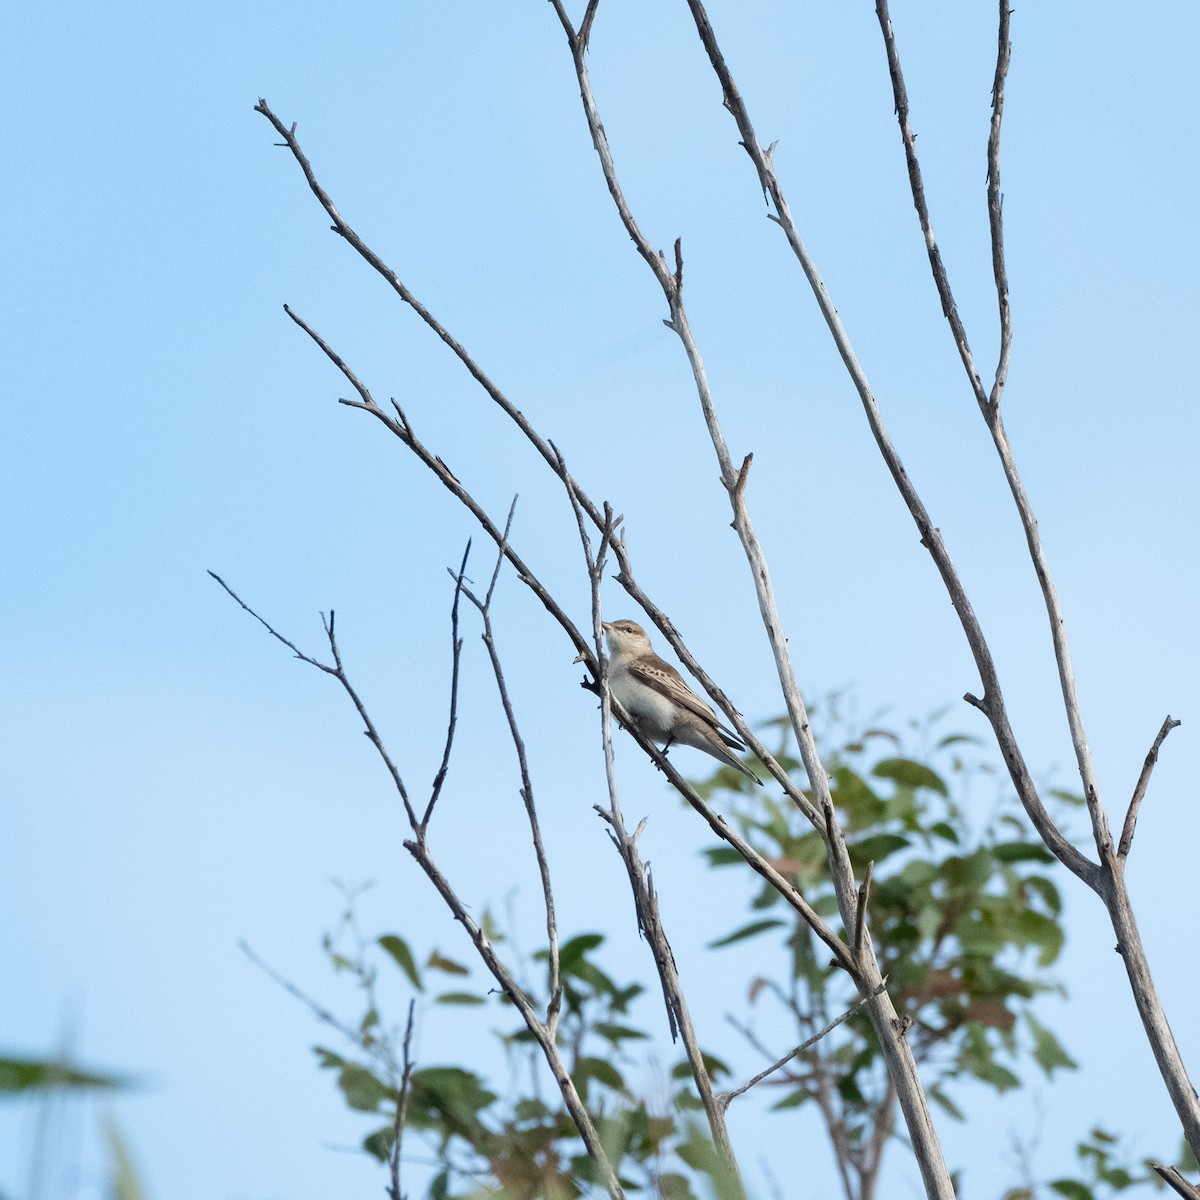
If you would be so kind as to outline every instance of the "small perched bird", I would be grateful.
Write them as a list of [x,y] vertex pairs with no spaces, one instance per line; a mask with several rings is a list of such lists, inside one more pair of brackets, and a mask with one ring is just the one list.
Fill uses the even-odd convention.
[[669,747],[677,742],[699,749],[737,770],[761,785],[761,780],[729,751],[728,747],[744,752],[746,748],[736,735],[721,725],[714,711],[689,688],[677,670],[654,653],[647,635],[640,625],[629,619],[603,624],[610,656],[608,678],[610,693],[645,737]]

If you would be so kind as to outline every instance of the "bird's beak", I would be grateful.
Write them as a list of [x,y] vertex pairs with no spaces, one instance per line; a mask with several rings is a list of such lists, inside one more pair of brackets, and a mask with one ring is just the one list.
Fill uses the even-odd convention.
[[607,632],[612,628],[612,623],[606,622],[602,622],[602,629]]

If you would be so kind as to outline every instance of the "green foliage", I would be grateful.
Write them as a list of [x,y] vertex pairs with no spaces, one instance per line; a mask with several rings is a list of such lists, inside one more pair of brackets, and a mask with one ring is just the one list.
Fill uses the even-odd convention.
[[[964,1120],[963,1080],[979,1081],[1002,1093],[1022,1087],[1031,1066],[1048,1078],[1076,1064],[1035,1011],[1039,997],[1061,990],[1049,972],[1063,947],[1062,906],[1049,854],[1030,838],[1024,816],[960,734],[924,741],[933,748],[909,754],[894,732],[871,730],[825,750],[834,799],[859,880],[872,870],[868,926],[896,1008],[912,1023],[908,1035],[933,1103],[954,1120]],[[428,1200],[474,1200],[478,1197],[565,1200],[595,1191],[598,1177],[555,1087],[534,1082],[545,1066],[539,1047],[490,977],[434,948],[421,961],[409,941],[395,933],[368,940],[357,933],[349,893],[347,913],[324,945],[335,971],[351,973],[364,993],[365,1014],[342,1028],[353,1045],[348,1054],[317,1047],[318,1063],[332,1073],[348,1107],[376,1120],[363,1148],[384,1163],[392,1156],[400,1079],[399,1036],[380,1017],[375,986],[379,971],[419,992],[423,1004],[492,1023],[509,1063],[503,1086],[462,1064],[417,1065],[407,1095],[404,1154],[416,1138],[434,1162]],[[626,1192],[676,1200],[737,1195],[696,1114],[700,1105],[686,1060],[673,1066],[652,1107],[629,1081],[644,1079],[650,1038],[633,1017],[643,984],[618,981],[603,961],[604,935],[582,932],[563,939],[559,961],[562,995],[558,1044]],[[752,1075],[771,1056],[807,1040],[857,999],[825,949],[770,887],[747,872],[747,912],[708,947],[719,953],[759,949],[745,995],[749,1015],[774,1029],[769,1048],[739,1021],[754,1053],[737,1071],[708,1054],[705,1062],[718,1087]],[[895,1106],[878,1044],[865,1016],[848,1019],[759,1085],[782,1122],[796,1108],[817,1107],[857,1194],[872,1195]],[[839,916],[821,838],[787,800],[723,767],[696,787],[835,925]],[[1080,1176],[1010,1191],[1005,1200],[1101,1200],[1147,1178],[1120,1164],[1115,1148],[1098,1129],[1079,1148]],[[527,998],[543,1013],[548,1005],[548,952],[541,950],[521,966]],[[724,844],[702,855],[710,869],[740,866],[741,858]],[[487,910],[480,923],[493,945],[505,946],[505,932]],[[791,770],[800,767],[784,743],[777,757]],[[781,1014],[791,1030],[777,1033]]]
[[[1031,842],[1015,800],[1004,800],[961,734],[945,738],[921,758],[903,754],[897,735],[875,729],[827,754],[832,794],[859,879],[873,866],[868,925],[896,1007],[912,1021],[911,1043],[929,1078],[931,1099],[953,1118],[963,1114],[949,1091],[958,1079],[975,1078],[1002,1092],[1021,1086],[1021,1063],[1032,1060],[1047,1076],[1075,1065],[1052,1031],[1032,1015],[1036,998],[1059,987],[1047,973],[1064,943],[1058,886],[1044,869],[1054,860],[1040,844]],[[834,1094],[820,1103],[831,1131],[865,1146],[890,1099],[876,1041],[865,1018],[856,1016],[778,1076],[777,1085],[788,1089],[779,1107],[793,1107]],[[711,944],[716,948],[755,938],[775,939],[782,921],[790,958],[785,973],[757,978],[749,996],[751,1007],[772,1004],[793,1020],[799,1044],[855,999],[823,948],[769,887],[761,886],[751,900],[751,909],[782,914],[743,925]],[[743,835],[795,882],[818,911],[837,919],[837,907],[821,837],[783,798],[756,795],[748,787],[713,780],[706,792],[734,791],[733,817]],[[965,806],[974,791],[971,812],[979,811],[979,793],[991,792],[990,813],[974,829]],[[729,866],[729,856],[716,846],[707,855],[713,867]],[[795,762],[785,742],[779,749],[786,766]]]
[[84,1071],[65,1061],[7,1056],[0,1059],[0,1094],[34,1092],[55,1089],[67,1089],[112,1090],[130,1087],[130,1081],[122,1076]]
[[[324,938],[324,948],[335,971],[352,974],[364,996],[365,1016],[340,1025],[353,1047],[347,1052],[316,1046],[317,1063],[332,1074],[348,1108],[377,1119],[362,1147],[381,1162],[389,1162],[394,1146],[397,1103],[403,1071],[398,1030],[388,1031],[378,1014],[377,986],[382,972],[398,973],[410,985],[421,988],[427,1005],[484,1012],[502,1026],[498,1037],[512,1067],[508,1087],[492,1087],[481,1074],[460,1065],[417,1065],[410,1078],[405,1111],[405,1136],[420,1139],[436,1164],[426,1194],[432,1200],[474,1200],[485,1195],[525,1200],[569,1200],[588,1191],[597,1174],[556,1090],[513,1088],[512,1080],[529,1080],[544,1060],[523,1023],[514,1024],[513,1006],[473,969],[434,948],[421,965],[409,942],[395,934],[369,940],[359,934],[353,911],[355,894],[347,891],[347,907],[336,930]],[[563,993],[559,1038],[575,1087],[594,1117],[603,1144],[628,1192],[696,1200],[695,1180],[712,1174],[713,1195],[729,1194],[703,1132],[682,1123],[677,1112],[656,1112],[628,1086],[629,1067],[642,1064],[626,1050],[647,1040],[648,1034],[630,1022],[630,1007],[644,989],[640,983],[619,983],[601,963],[605,937],[591,932],[566,939],[559,950]],[[439,972],[456,980],[455,990],[433,993],[428,979]],[[505,937],[490,915],[484,917],[491,941],[500,945]],[[531,987],[530,998],[544,1010],[549,998]],[[545,950],[532,955],[534,965],[548,962]],[[728,1070],[714,1058],[709,1065],[716,1075]]]
[[1149,1184],[1158,1189],[1162,1185],[1145,1159],[1135,1161],[1130,1151],[1122,1145],[1118,1137],[1100,1128],[1095,1128],[1075,1147],[1080,1169],[1080,1178],[1065,1177],[1053,1179],[1043,1184],[1030,1183],[1023,1187],[1012,1189],[1005,1193],[1003,1200],[1056,1200],[1060,1197],[1070,1200],[1110,1200],[1120,1194]]

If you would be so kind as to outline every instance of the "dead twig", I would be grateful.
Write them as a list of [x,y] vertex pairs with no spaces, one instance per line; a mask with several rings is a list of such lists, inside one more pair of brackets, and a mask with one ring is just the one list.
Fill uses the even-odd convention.
[[1140,808],[1147,791],[1152,771],[1156,764],[1161,746],[1171,731],[1182,723],[1167,715],[1146,757],[1125,818],[1118,848],[1118,857],[1121,861],[1127,858],[1132,842]]
[[755,1075],[737,1089],[719,1094],[718,1100],[723,1109],[727,1109],[731,1102],[812,1047],[840,1025],[860,1011],[868,1002],[886,990],[888,980],[885,975],[868,995],[862,997],[847,1010],[824,1026],[820,1031]]
[[402,1048],[402,1075],[397,1094],[395,1119],[393,1129],[393,1142],[390,1157],[390,1167],[391,1183],[389,1189],[390,1200],[405,1200],[400,1188],[400,1171],[402,1139],[406,1121],[407,1108],[414,1065],[411,1055],[411,1042],[413,1033],[415,1001],[410,999]]

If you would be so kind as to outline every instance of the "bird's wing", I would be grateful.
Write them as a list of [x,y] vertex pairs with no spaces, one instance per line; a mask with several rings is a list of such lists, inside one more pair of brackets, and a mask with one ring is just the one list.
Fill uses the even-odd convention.
[[714,710],[692,691],[675,668],[657,656],[651,654],[642,656],[630,662],[627,668],[629,673],[657,692],[710,724],[728,744],[740,750],[746,749],[737,736],[722,726]]

